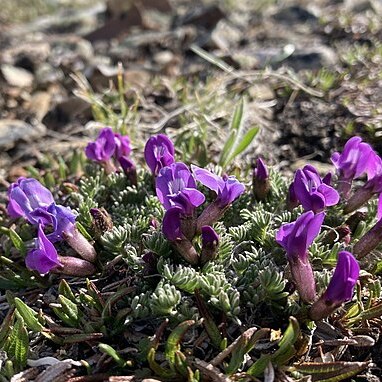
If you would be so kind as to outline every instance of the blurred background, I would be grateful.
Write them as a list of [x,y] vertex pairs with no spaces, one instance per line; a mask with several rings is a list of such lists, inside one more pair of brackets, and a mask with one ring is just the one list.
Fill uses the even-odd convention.
[[132,135],[135,148],[140,151],[148,135],[164,130],[181,145],[186,144],[186,159],[202,164],[213,159],[223,145],[235,105],[244,97],[246,105],[246,124],[259,126],[261,131],[251,149],[249,158],[261,153],[271,163],[281,168],[294,169],[307,159],[324,165],[329,162],[330,154],[351,135],[360,134],[379,150],[382,127],[382,51],[381,2],[376,0],[320,0],[316,1],[290,0],[286,1],[268,0],[249,1],[121,0],[96,1],[92,0],[1,0],[0,30],[0,179],[3,184],[23,174],[25,166],[48,167],[46,157],[52,154],[64,156],[76,150],[81,150],[100,126],[108,125]]

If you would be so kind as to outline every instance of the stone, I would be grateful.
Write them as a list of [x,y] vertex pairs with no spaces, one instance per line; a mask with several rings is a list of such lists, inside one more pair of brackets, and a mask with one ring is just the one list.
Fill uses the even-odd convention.
[[50,107],[51,99],[52,98],[50,92],[38,91],[32,95],[29,101],[28,108],[29,111],[34,115],[37,120],[41,122],[44,117],[48,112]]
[[[124,14],[130,9],[132,3],[128,1],[114,0],[107,0],[107,5],[106,12],[109,18],[120,18]],[[171,3],[167,0],[139,0],[141,1],[136,1],[142,9],[154,9],[161,12],[167,13],[172,11]]]
[[[318,45],[316,46],[308,47],[295,50],[291,55],[284,60],[279,63],[282,65],[286,65],[292,68],[296,71],[308,69],[309,70],[318,70],[323,67],[334,67],[338,60],[338,56],[332,48],[322,45]],[[275,67],[280,66],[276,64]]]
[[209,5],[211,6],[199,7],[194,7],[191,11],[187,13],[183,16],[174,21],[175,26],[190,25],[194,25],[205,29],[211,31],[215,28],[218,22],[226,17],[225,13],[216,5]]
[[134,5],[132,5],[127,12],[122,14],[118,17],[116,16],[106,21],[105,24],[84,36],[84,38],[93,43],[97,41],[108,40],[121,37],[123,35],[128,33],[133,26],[142,26],[143,22],[143,18],[140,10]]
[[44,64],[39,65],[36,71],[35,77],[37,86],[40,88],[45,88],[52,84],[63,82],[65,78],[63,71],[59,68],[57,68],[48,63],[44,63]]
[[25,69],[7,64],[3,64],[0,68],[1,73],[4,78],[9,85],[22,88],[31,87],[34,81],[34,77],[32,73]]
[[45,135],[46,131],[46,126],[40,123],[37,123],[33,125],[20,120],[14,120],[4,119],[0,121],[0,149],[4,150],[8,150],[14,147],[19,141],[30,142],[39,138]]
[[287,7],[283,8],[273,15],[273,18],[279,22],[284,23],[289,25],[296,23],[306,23],[317,22],[318,18],[311,12],[304,8],[298,5],[294,5]]

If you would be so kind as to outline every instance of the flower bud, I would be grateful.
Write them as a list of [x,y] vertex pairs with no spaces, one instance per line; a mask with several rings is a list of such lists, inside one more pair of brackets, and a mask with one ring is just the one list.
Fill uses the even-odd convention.
[[253,171],[253,189],[254,195],[256,200],[264,200],[267,196],[270,191],[270,184],[268,170],[265,164],[260,157],[256,162],[256,167]]
[[96,237],[98,238],[100,237],[106,232],[112,229],[113,227],[113,222],[110,215],[109,214],[103,207],[99,208],[92,208],[90,209],[90,213],[93,217],[92,222],[92,227]]
[[123,157],[118,158],[118,160],[126,176],[129,180],[131,185],[137,186],[137,174],[136,167],[133,161],[127,157],[123,156]]
[[204,226],[201,228],[202,244],[202,248],[200,262],[202,266],[207,262],[214,259],[216,257],[217,251],[219,244],[219,236],[212,227],[208,226]]
[[197,265],[199,262],[199,256],[196,251],[191,242],[182,232],[182,223],[181,216],[183,213],[182,207],[174,206],[166,211],[163,221],[162,230],[164,235],[173,245],[184,259],[188,262],[193,265]]
[[63,274],[73,276],[81,277],[90,276],[96,273],[96,269],[93,264],[85,260],[74,257],[68,256],[58,256],[59,262],[60,260],[61,265],[54,268],[50,271],[53,273]]
[[65,240],[69,245],[72,248],[84,259],[90,262],[95,262],[96,260],[97,254],[94,248],[78,230],[74,225],[71,230],[63,232],[63,236]]
[[358,260],[364,257],[377,247],[382,241],[382,218],[362,237],[359,240],[353,247],[353,253]]
[[354,288],[359,276],[360,268],[358,263],[351,253],[344,251],[338,253],[338,259],[335,271],[326,290],[323,294],[312,306],[309,312],[311,318],[316,321],[326,317],[332,313],[345,302],[352,299]]

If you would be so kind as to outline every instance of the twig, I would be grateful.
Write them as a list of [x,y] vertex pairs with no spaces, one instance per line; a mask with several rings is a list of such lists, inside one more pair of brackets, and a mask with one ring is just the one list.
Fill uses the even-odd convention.
[[197,368],[201,371],[201,373],[205,375],[213,381],[216,382],[232,382],[232,379],[222,373],[219,369],[215,367],[211,364],[201,360],[197,359],[193,362]]
[[246,337],[250,338],[257,330],[258,329],[254,327],[249,329],[244,332],[237,338],[226,348],[215,357],[210,362],[211,365],[216,366],[220,364],[234,349],[240,340],[242,338]]

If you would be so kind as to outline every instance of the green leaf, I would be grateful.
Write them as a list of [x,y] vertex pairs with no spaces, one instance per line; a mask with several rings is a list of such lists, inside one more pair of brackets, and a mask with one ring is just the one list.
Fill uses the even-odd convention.
[[75,296],[66,280],[62,278],[59,284],[58,289],[59,294],[65,297],[74,303],[76,303],[76,299]]
[[246,354],[250,352],[253,348],[257,341],[269,335],[270,330],[265,328],[256,331],[256,328],[251,328],[242,334],[236,344],[236,345],[232,351],[231,359],[229,364],[225,370],[226,374],[230,375],[238,371],[238,370],[243,363]]
[[147,358],[150,368],[158,375],[166,380],[173,379],[176,374],[171,370],[163,368],[155,359],[156,351],[157,350],[153,347],[149,350]]
[[187,377],[189,373],[189,368],[187,362],[186,356],[181,352],[176,350],[174,358],[174,362],[175,370],[176,370],[179,375],[180,373],[183,377],[187,378]]
[[263,355],[248,369],[247,373],[252,376],[259,377],[263,374],[266,367],[271,362],[279,366],[284,365],[289,359],[293,357],[296,351],[294,347],[294,344],[299,336],[300,332],[300,328],[298,322],[295,318],[291,316],[289,320],[289,324],[283,336],[278,345],[279,349],[273,354],[269,354]]
[[109,345],[101,343],[98,346],[101,352],[106,354],[113,358],[119,366],[124,367],[125,363],[125,360],[121,358],[115,349]]
[[24,321],[21,315],[18,315],[13,329],[11,332],[6,348],[9,357],[13,360],[13,364],[17,370],[22,370],[26,366],[28,353],[29,349],[29,342],[28,333],[24,325]]
[[223,342],[223,338],[218,327],[214,321],[209,309],[204,301],[201,296],[199,291],[196,288],[195,293],[195,297],[198,309],[200,314],[203,318],[203,325],[214,346],[219,349]]
[[28,328],[34,332],[41,332],[45,329],[44,328],[38,320],[36,312],[25,304],[22,300],[16,297],[14,300],[16,308],[18,312],[22,317],[25,321],[26,324]]
[[21,370],[25,367],[27,363],[27,359],[29,348],[29,342],[28,333],[24,325],[24,320],[20,319],[17,319],[16,324],[14,329],[16,334],[15,350],[14,353],[15,359],[15,363]]
[[294,347],[294,344],[298,338],[300,332],[300,328],[297,319],[292,316],[289,319],[289,324],[281,340],[278,345],[279,349],[273,354],[272,361],[279,366],[283,365],[291,358],[292,358],[296,351]]
[[175,359],[175,355],[180,349],[180,343],[186,331],[190,328],[195,324],[195,320],[187,320],[178,325],[171,333],[166,343],[165,354],[166,359],[169,361],[171,369],[174,367]]
[[259,131],[259,127],[253,127],[246,133],[231,155],[228,159],[229,162],[245,150],[252,142],[254,138],[255,138]]
[[264,371],[269,363],[272,359],[272,355],[271,354],[267,354],[265,355],[261,355],[261,357],[247,370],[246,374],[256,377],[259,377],[263,375]]
[[21,238],[13,228],[10,228],[9,231],[9,235],[14,246],[20,253],[23,256],[25,256],[27,251],[26,245],[25,244]]
[[238,104],[235,108],[234,113],[230,127],[230,134],[228,139],[223,148],[219,162],[220,166],[224,167],[228,164],[231,157],[238,143],[239,135],[242,129],[243,122],[244,102],[242,98]]
[[73,302],[64,296],[63,295],[59,295],[58,300],[62,307],[62,312],[68,316],[72,321],[78,323],[79,317],[79,313],[77,305]]
[[86,240],[91,241],[93,240],[91,236],[87,231],[83,225],[77,221],[76,224],[76,226],[79,231],[86,239]]
[[53,310],[57,317],[61,319],[65,324],[70,326],[73,327],[77,327],[77,321],[70,318],[67,314],[63,312],[62,306],[59,304],[49,304],[50,308]]

